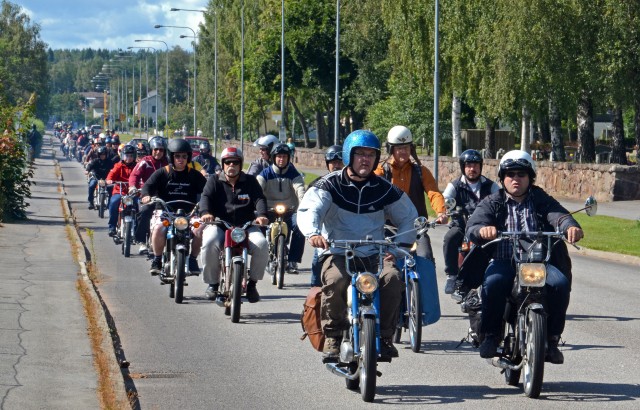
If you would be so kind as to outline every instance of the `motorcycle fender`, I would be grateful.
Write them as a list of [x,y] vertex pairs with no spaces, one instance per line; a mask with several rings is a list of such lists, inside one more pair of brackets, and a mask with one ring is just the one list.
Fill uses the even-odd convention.
[[128,215],[124,217],[125,222],[132,222],[133,220],[132,216]]
[[360,315],[365,317],[367,316],[376,317],[376,312],[373,306],[365,306],[360,308]]
[[527,310],[530,310],[543,312],[544,310],[544,308],[542,304],[538,303],[531,303],[531,304],[527,306]]
[[270,231],[270,237],[271,243],[275,243],[276,238],[281,234],[285,236],[287,235],[287,231],[286,224],[285,224],[281,222],[275,222],[271,224]]
[[232,259],[232,263],[234,263],[239,262],[244,263],[244,258],[241,256],[234,256]]
[[185,251],[187,250],[187,246],[183,244],[176,244],[176,250],[181,251]]

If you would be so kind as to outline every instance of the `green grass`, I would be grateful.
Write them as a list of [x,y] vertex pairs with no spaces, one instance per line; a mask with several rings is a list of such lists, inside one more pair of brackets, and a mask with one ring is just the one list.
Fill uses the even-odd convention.
[[598,216],[590,217],[584,214],[575,214],[574,217],[581,225],[585,236],[578,244],[590,249],[598,250],[617,253],[636,256],[640,256],[640,220],[629,220],[606,216]]

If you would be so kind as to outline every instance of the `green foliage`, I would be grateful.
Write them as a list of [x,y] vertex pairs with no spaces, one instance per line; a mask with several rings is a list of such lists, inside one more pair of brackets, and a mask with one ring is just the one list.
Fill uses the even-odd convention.
[[579,244],[591,249],[637,256],[640,256],[640,221],[636,221],[604,216],[599,216],[589,217],[583,214],[575,214],[574,217],[580,224],[585,233],[584,239],[579,242]]

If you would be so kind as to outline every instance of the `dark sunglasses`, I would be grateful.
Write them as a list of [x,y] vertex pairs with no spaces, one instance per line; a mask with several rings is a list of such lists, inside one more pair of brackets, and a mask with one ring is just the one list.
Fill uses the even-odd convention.
[[508,171],[510,172],[506,172],[506,176],[513,179],[514,178],[517,176],[519,178],[523,178],[526,176],[528,176],[528,173],[523,171],[517,171],[519,172],[513,171]]
[[343,159],[342,152],[343,151],[339,151],[335,152],[326,153],[325,158],[326,161],[341,160]]
[[240,165],[240,161],[238,160],[231,160],[223,162],[224,165],[231,165],[236,166]]
[[188,154],[175,154],[172,156],[176,159],[188,159]]

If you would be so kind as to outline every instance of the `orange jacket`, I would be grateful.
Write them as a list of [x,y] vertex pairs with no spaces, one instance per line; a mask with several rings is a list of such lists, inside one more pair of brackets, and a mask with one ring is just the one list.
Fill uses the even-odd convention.
[[[444,213],[446,210],[443,197],[438,188],[435,179],[429,170],[424,165],[421,166],[422,180],[422,189],[428,196],[431,207],[437,214]],[[410,160],[401,166],[396,165],[393,156],[386,161],[390,166],[392,176],[391,183],[398,187],[404,192],[411,197],[410,188],[411,174],[413,171],[413,164]],[[376,175],[384,176],[383,162],[381,162],[375,172]],[[420,209],[417,213],[421,214]]]

